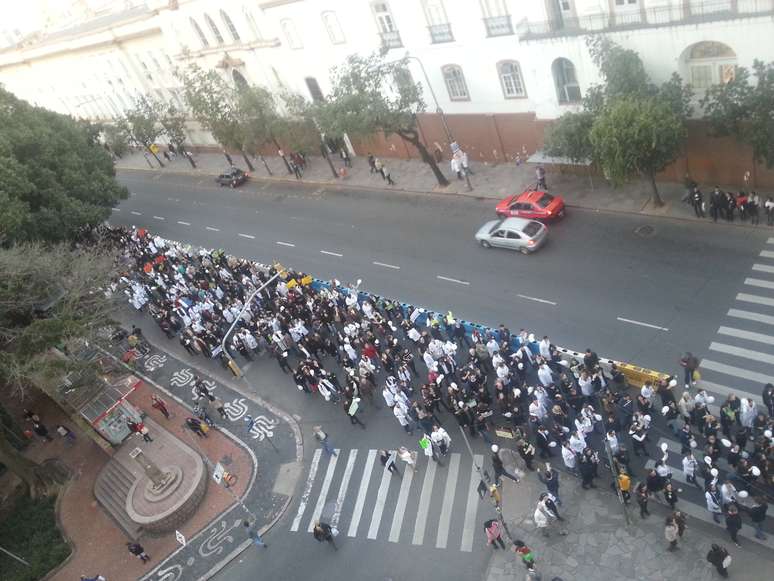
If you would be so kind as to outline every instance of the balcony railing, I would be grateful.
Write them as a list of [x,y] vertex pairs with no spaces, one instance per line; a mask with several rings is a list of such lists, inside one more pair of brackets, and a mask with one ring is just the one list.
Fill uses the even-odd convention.
[[453,42],[454,38],[451,27],[449,23],[432,25],[428,27],[430,34],[431,42],[435,44],[438,43]]
[[512,35],[514,32],[510,15],[503,16],[489,17],[483,19],[486,26],[487,36],[492,37],[508,35]]
[[380,35],[382,41],[382,45],[388,48],[400,48],[403,46],[401,38],[399,33],[396,29],[396,31],[391,31],[381,32]]
[[700,23],[770,15],[774,15],[774,0],[690,0],[686,2],[674,0],[671,5],[646,8],[641,10],[621,12],[605,12],[577,17],[559,17],[551,20],[539,22],[530,22],[525,19],[517,25],[517,33],[520,40],[528,40],[551,37],[579,35],[591,32]]

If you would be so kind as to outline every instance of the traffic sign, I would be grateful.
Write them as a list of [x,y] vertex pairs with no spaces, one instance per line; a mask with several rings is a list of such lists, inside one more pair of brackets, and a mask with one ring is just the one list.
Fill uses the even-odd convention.
[[186,539],[185,537],[180,531],[176,530],[175,535],[177,542],[183,546],[186,546]]
[[215,468],[213,472],[213,479],[217,484],[221,484],[225,470],[224,466],[220,463],[217,463]]

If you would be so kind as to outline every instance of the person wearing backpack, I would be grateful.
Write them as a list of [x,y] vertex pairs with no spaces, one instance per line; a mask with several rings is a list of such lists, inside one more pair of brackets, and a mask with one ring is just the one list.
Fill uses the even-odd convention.
[[732,559],[727,550],[723,547],[716,544],[712,544],[711,548],[706,557],[707,561],[714,565],[718,572],[723,577],[728,577],[729,575],[727,570],[732,562]]

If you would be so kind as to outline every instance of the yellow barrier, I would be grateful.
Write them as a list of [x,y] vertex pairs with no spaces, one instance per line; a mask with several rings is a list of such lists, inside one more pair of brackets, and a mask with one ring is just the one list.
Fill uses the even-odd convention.
[[618,368],[625,376],[629,385],[636,387],[641,387],[645,382],[649,381],[654,384],[660,379],[665,379],[670,376],[665,374],[626,363],[618,364]]

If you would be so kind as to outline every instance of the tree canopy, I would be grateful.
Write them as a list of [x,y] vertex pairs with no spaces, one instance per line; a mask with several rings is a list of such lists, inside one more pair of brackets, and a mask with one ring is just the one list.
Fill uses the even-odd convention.
[[[184,145],[187,138],[186,131],[187,114],[171,102],[161,105],[159,113],[159,122],[163,130],[164,134],[175,148],[179,154],[185,154],[185,149]],[[192,167],[195,168],[196,164],[191,156],[186,156]]]
[[128,191],[116,182],[112,159],[98,141],[96,128],[66,116],[32,106],[0,87],[0,209],[0,245],[35,240],[54,242],[72,239],[82,227],[95,225],[107,219],[113,206],[119,201],[128,197]]
[[765,162],[767,167],[774,167],[774,63],[767,64],[755,59],[751,72],[745,67],[736,67],[734,78],[726,83],[712,86],[700,102],[715,134],[719,136],[733,135],[740,141],[751,146],[755,160],[759,162]]
[[143,147],[154,156],[160,167],[165,167],[151,147],[163,132],[163,128],[160,123],[160,103],[148,96],[142,96],[136,100],[132,108],[126,111],[121,124],[125,130],[136,144]]

